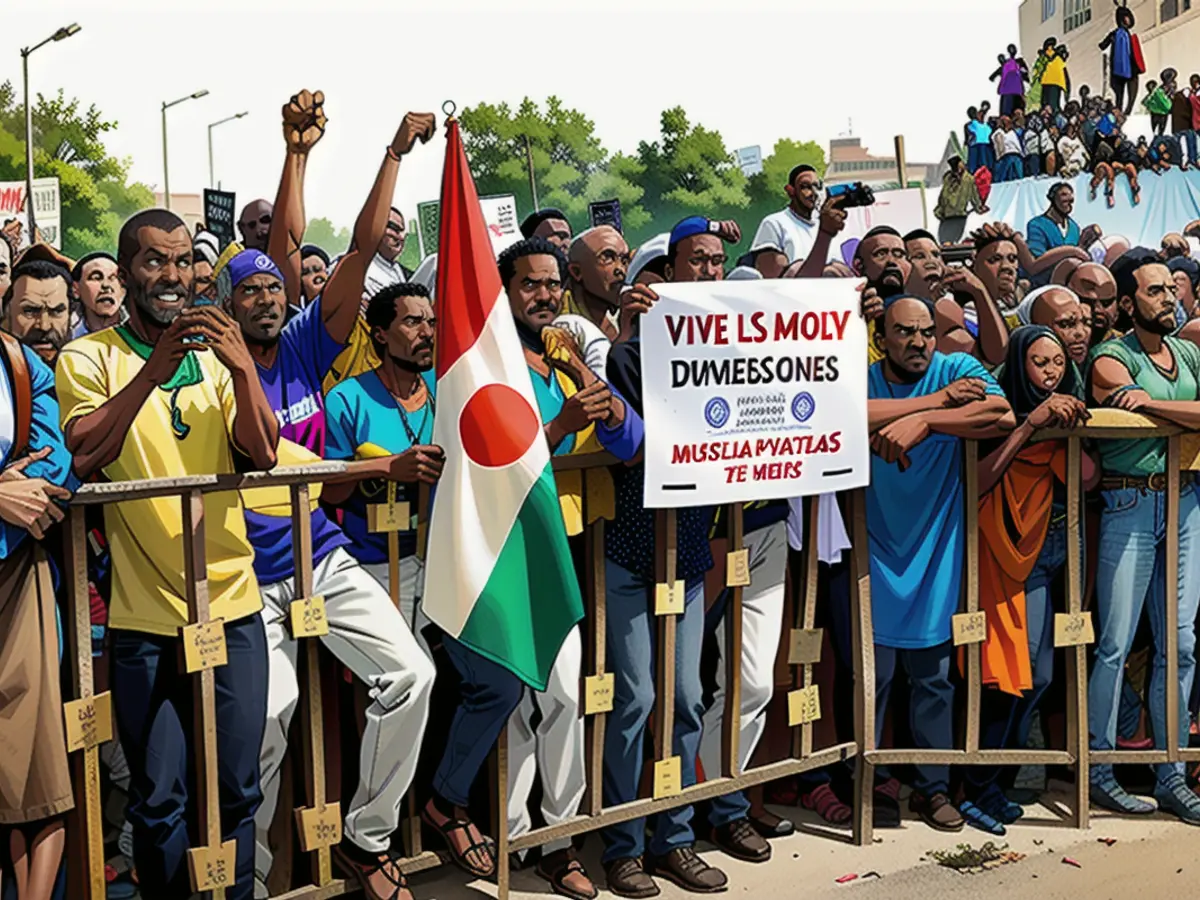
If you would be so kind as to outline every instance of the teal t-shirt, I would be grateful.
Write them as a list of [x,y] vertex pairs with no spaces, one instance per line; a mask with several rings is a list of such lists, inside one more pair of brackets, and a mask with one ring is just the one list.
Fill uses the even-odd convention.
[[[553,369],[547,379],[530,367],[529,371],[534,390],[542,425],[548,424],[560,414],[566,401],[565,395]],[[572,433],[566,436],[554,451],[554,455],[565,455],[572,452],[575,445],[576,435]]]
[[[1163,339],[1175,359],[1175,371],[1171,377],[1163,373],[1151,360],[1138,341],[1135,333],[1131,332],[1125,336],[1099,344],[1091,353],[1090,364],[1102,357],[1110,357],[1122,363],[1129,371],[1134,383],[1153,399],[1161,401],[1197,401],[1200,383],[1200,348],[1189,342],[1169,335]],[[1103,473],[1115,476],[1142,477],[1166,473],[1167,438],[1144,438],[1123,440],[1105,440],[1098,442]]]
[[[354,460],[356,448],[371,442],[393,455],[401,453],[413,446],[397,401],[382,383],[374,369],[338,384],[325,398],[326,432],[325,457],[332,460]],[[349,552],[363,564],[379,564],[387,561],[387,535],[368,531],[366,511],[367,504],[387,502],[386,482],[374,479],[358,483],[353,493],[343,506],[343,529],[351,541]],[[423,408],[415,412],[406,412],[408,425],[420,444],[432,444],[434,416],[434,379],[431,373],[424,373],[429,398]],[[412,530],[399,532],[400,558],[414,555],[416,548],[416,534]],[[411,510],[416,510],[417,495],[412,486],[398,486],[397,499],[409,501]]]

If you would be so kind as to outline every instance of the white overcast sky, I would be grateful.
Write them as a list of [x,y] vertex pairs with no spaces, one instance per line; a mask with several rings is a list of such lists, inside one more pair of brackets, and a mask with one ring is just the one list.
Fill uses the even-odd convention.
[[[206,124],[245,109],[250,116],[215,129],[216,177],[243,202],[256,196],[273,198],[282,160],[279,108],[299,88],[324,90],[329,126],[308,167],[307,212],[351,226],[382,156],[405,110],[440,113],[444,99],[463,106],[557,95],[589,116],[607,149],[634,151],[639,140],[657,137],[661,110],[681,103],[694,121],[719,130],[730,149],[759,143],[766,153],[778,137],[827,141],[849,127],[875,152],[887,152],[896,133],[905,134],[910,160],[938,160],[950,130],[961,127],[966,107],[995,93],[987,78],[1005,44],[1018,41],[1018,0],[561,0],[556,3],[532,0],[289,0],[103,0],[1,0],[0,81],[11,79],[20,91],[20,49],[77,20],[84,29],[66,42],[48,44],[31,56],[31,89],[49,94],[61,88],[120,122],[106,144],[118,156],[133,158],[132,177],[158,188],[162,181],[160,104],[205,88],[210,95],[169,110],[172,192],[198,192],[208,184]],[[444,144],[439,138],[413,152],[401,167],[396,198],[402,210],[438,196]]]

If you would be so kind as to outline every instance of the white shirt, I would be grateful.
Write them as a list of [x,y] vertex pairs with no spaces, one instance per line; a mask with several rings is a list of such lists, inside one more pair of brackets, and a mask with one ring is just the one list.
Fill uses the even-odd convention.
[[607,383],[606,369],[608,354],[611,347],[611,341],[599,327],[583,316],[574,314],[560,315],[553,323],[574,336],[583,354],[584,362],[598,378]]
[[773,247],[786,255],[789,264],[807,258],[814,244],[818,234],[818,222],[815,217],[810,223],[799,217],[789,206],[778,212],[765,217],[758,228],[751,246],[751,252]]
[[368,267],[364,280],[364,290],[363,297],[364,301],[368,300],[382,289],[392,285],[407,282],[406,272],[399,262],[399,257],[394,261],[389,261],[377,253]]
[[[818,496],[818,516],[817,551],[819,563],[835,564],[841,561],[843,551],[851,549],[851,545],[835,494],[823,494]],[[789,499],[789,516],[787,522],[787,531],[790,546],[797,551],[803,550],[803,539],[806,526],[803,516],[801,498]]]

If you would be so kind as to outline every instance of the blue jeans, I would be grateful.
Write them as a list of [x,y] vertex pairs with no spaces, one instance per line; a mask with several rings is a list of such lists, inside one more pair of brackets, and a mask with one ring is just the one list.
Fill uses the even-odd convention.
[[[656,617],[653,612],[655,583],[606,559],[607,599],[607,636],[610,670],[615,674],[614,707],[608,718],[604,752],[603,799],[606,808],[636,800],[642,771],[645,728],[655,700],[655,672]],[[703,695],[699,674],[705,615],[703,579],[697,578],[686,584],[685,611],[677,621],[676,642],[673,752],[681,758],[682,786],[687,787],[696,784],[696,766],[702,727]],[[664,856],[672,850],[693,845],[692,807],[688,804],[657,816],[649,851],[654,856]],[[604,862],[645,855],[645,819],[637,819],[603,829]]]
[[[890,648],[875,643],[876,745],[882,742],[887,705],[897,666],[902,666],[908,677],[911,692],[910,727],[916,747],[920,749],[953,749],[953,713],[954,689],[949,677],[954,645],[948,642],[931,648],[913,649]],[[914,790],[925,797],[949,792],[949,766],[920,765],[915,767]]]
[[[1088,715],[1092,749],[1109,750],[1115,747],[1119,700],[1122,689],[1124,668],[1148,594],[1149,618],[1155,647],[1149,690],[1150,714],[1156,749],[1166,748],[1165,523],[1165,493],[1127,489],[1104,492],[1096,583],[1099,632],[1094,668],[1089,682]],[[1194,490],[1181,491],[1178,574],[1178,698],[1181,746],[1187,745],[1187,706],[1195,669],[1195,623],[1200,595],[1200,503]],[[1160,783],[1183,768],[1182,764],[1162,764],[1155,767]],[[1101,765],[1092,767],[1092,783],[1112,779],[1111,766]]]
[[[197,810],[193,794],[199,766],[193,752],[195,676],[182,672],[179,638],[112,629],[112,689],[118,734],[127,758],[131,776],[126,816],[132,827],[140,895],[147,900],[171,900],[191,896],[187,852],[197,831]],[[259,755],[266,721],[268,672],[265,629],[258,614],[225,625],[228,663],[215,669],[217,756],[222,841],[237,840],[236,883],[225,892],[230,900],[252,899],[254,887],[254,817],[262,798],[259,781]]]
[[521,702],[524,683],[509,670],[482,656],[448,635],[443,635],[443,647],[461,678],[460,703],[454,715],[447,738],[441,762],[434,777],[433,787],[442,798],[460,807],[468,806],[472,785],[511,715]]
[[1186,131],[1176,132],[1175,135],[1186,148],[1187,158],[1186,162],[1190,166],[1197,166],[1197,153],[1200,134],[1195,130],[1184,130]]

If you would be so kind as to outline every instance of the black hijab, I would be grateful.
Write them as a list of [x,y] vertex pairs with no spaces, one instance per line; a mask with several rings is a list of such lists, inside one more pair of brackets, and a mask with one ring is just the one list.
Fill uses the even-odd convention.
[[1015,329],[1010,336],[1008,351],[1003,371],[999,373],[997,380],[1009,401],[1017,420],[1022,421],[1052,394],[1033,384],[1026,373],[1026,357],[1032,344],[1043,337],[1051,339],[1063,352],[1067,365],[1062,379],[1053,393],[1070,394],[1080,399],[1084,398],[1082,379],[1075,364],[1067,355],[1061,341],[1051,328],[1039,325],[1027,325]]

